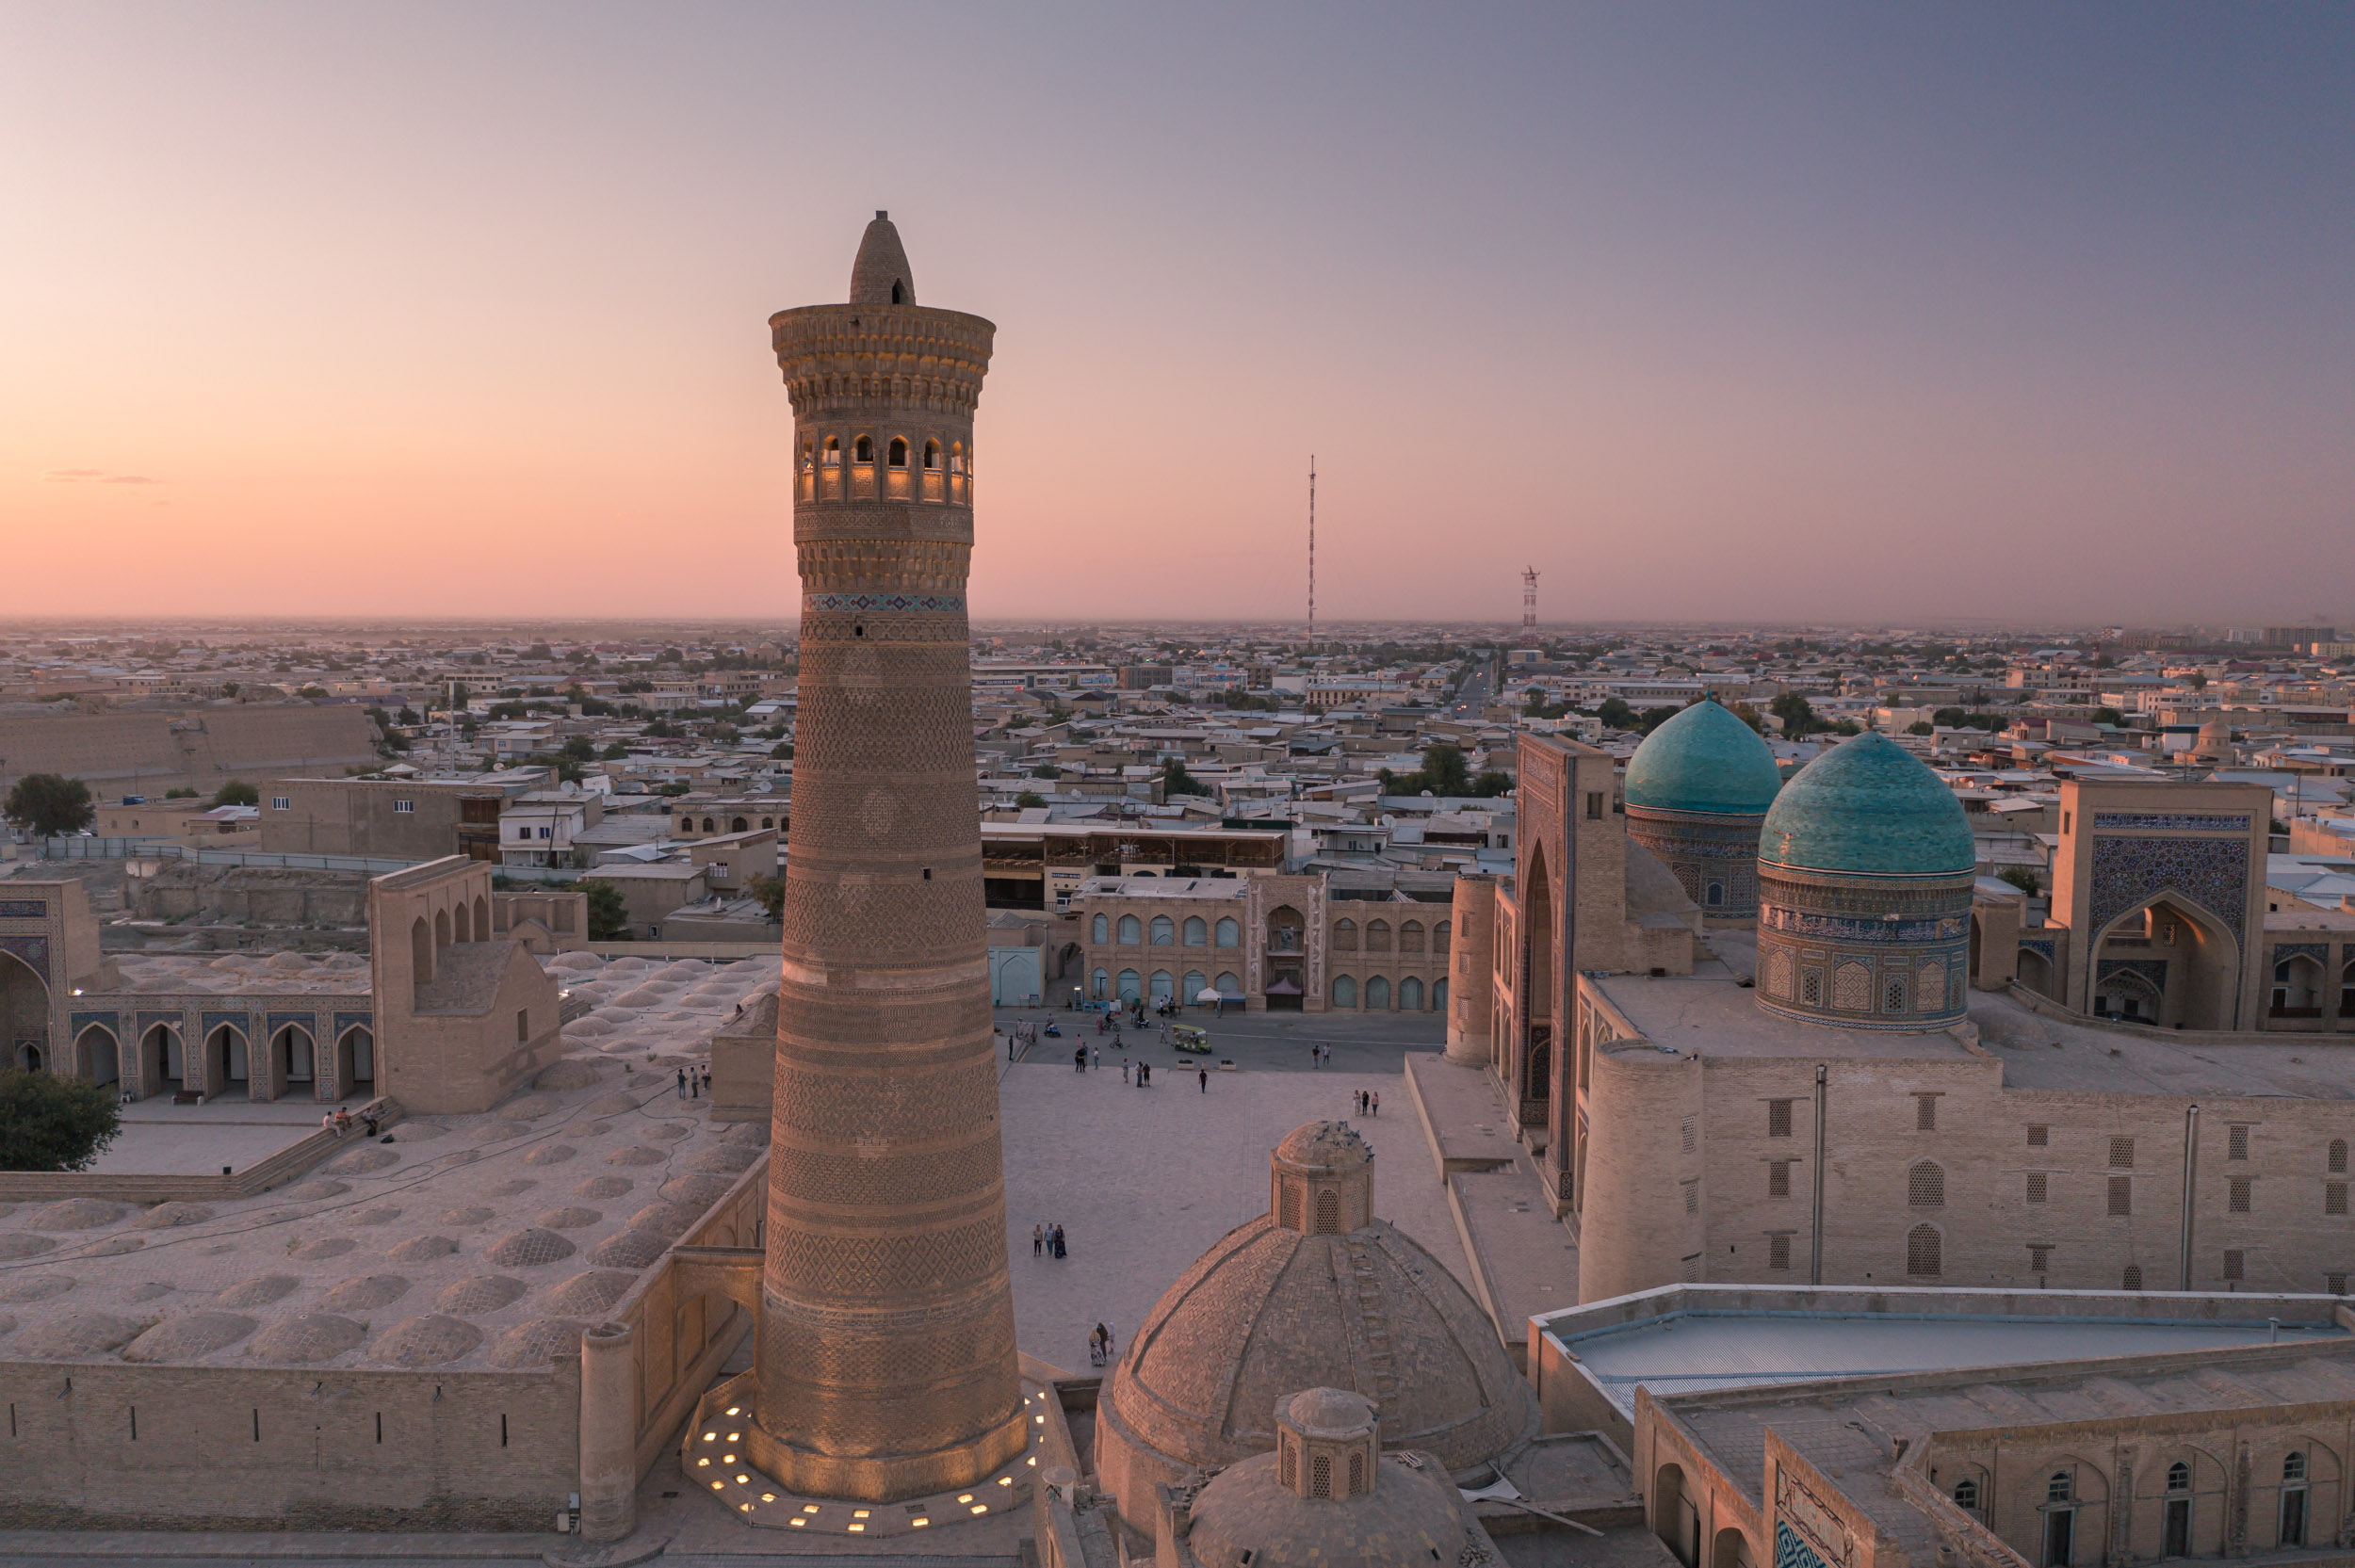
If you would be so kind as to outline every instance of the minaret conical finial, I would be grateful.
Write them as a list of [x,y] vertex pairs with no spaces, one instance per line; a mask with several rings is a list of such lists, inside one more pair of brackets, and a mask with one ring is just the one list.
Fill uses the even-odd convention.
[[874,219],[866,229],[853,265],[849,303],[864,305],[916,304],[911,268],[901,241],[885,210],[878,209]]

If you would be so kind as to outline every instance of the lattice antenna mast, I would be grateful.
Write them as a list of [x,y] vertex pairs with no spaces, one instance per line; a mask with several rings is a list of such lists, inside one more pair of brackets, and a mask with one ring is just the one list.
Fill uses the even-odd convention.
[[1308,472],[1307,549],[1307,626],[1313,636],[1315,618],[1315,476],[1314,457],[1312,453]]
[[1540,574],[1533,567],[1528,567],[1523,572],[1522,616],[1521,627],[1525,633],[1534,632],[1536,624],[1537,581]]

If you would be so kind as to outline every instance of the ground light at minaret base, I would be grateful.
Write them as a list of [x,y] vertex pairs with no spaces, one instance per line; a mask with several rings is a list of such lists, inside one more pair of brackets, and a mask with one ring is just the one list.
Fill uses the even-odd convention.
[[804,593],[793,831],[787,872],[765,1253],[749,1452],[756,1466],[794,1491],[884,1502],[973,1482],[1020,1452],[1027,1442],[1008,1268],[972,728],[966,589],[972,540],[973,413],[994,341],[988,320],[919,305],[899,234],[881,211],[861,240],[847,303],[789,309],[770,318],[774,348],[794,409],[795,540]]

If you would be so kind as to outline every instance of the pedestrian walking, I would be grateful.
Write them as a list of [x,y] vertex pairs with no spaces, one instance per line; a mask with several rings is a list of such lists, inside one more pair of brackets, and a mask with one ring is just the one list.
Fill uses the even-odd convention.
[[1378,1118],[1379,1108],[1379,1096],[1378,1091],[1372,1091],[1370,1098],[1370,1114],[1373,1117]]
[[702,1075],[698,1070],[690,1072],[689,1079],[690,1094],[690,1100],[700,1099],[702,1085]]
[[1059,1222],[1053,1229],[1053,1239],[1054,1256],[1059,1259],[1064,1259],[1067,1255],[1065,1234],[1064,1227]]
[[1128,1085],[1130,1079],[1129,1060],[1124,1057],[1121,1061],[1121,1070],[1124,1085]]
[[1199,1088],[1201,1092],[1207,1094],[1207,1068],[1200,1068],[1198,1072]]
[[684,1068],[677,1070],[675,1091],[676,1097],[683,1099],[687,1097],[687,1075]]
[[1091,1049],[1091,1070],[1100,1070],[1100,1049]]
[[1044,1227],[1040,1224],[1034,1224],[1033,1231],[1033,1251],[1034,1256],[1042,1255],[1044,1249]]

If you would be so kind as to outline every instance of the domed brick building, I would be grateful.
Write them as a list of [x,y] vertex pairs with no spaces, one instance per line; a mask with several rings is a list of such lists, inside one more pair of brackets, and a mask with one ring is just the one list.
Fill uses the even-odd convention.
[[1847,1028],[1922,1031],[1944,1028],[1964,1019],[1975,848],[1960,801],[1928,767],[1885,736],[1869,733],[1828,749],[1784,785],[1763,820],[1759,851],[1757,1002],[1771,1013]]
[[1748,724],[1712,699],[1687,707],[1648,736],[1628,764],[1624,794],[1627,836],[1664,863],[1707,918],[1748,920],[1757,914],[1756,862],[1761,827],[1781,786],[1781,774],[1769,747]]
[[1154,1529],[1155,1486],[1275,1449],[1277,1400],[1305,1389],[1356,1390],[1380,1410],[1380,1447],[1426,1452],[1444,1474],[1473,1483],[1486,1481],[1538,1431],[1535,1396],[1509,1360],[1493,1324],[1442,1263],[1372,1212],[1373,1152],[1347,1123],[1321,1121],[1294,1129],[1271,1156],[1271,1211],[1229,1232],[1185,1272],[1157,1302],[1105,1389],[1096,1414],[1096,1465],[1100,1487],[1117,1497],[1122,1517],[1139,1531]]
[[1434,1456],[1411,1451],[1384,1452],[1374,1406],[1360,1393],[1323,1386],[1283,1397],[1274,1405],[1275,1450],[1251,1456],[1207,1478],[1193,1477],[1160,1493],[1155,1561],[1172,1568],[1325,1568],[1341,1561],[1371,1568],[1426,1568],[1434,1561],[1468,1568],[1502,1561],[1493,1543]]

